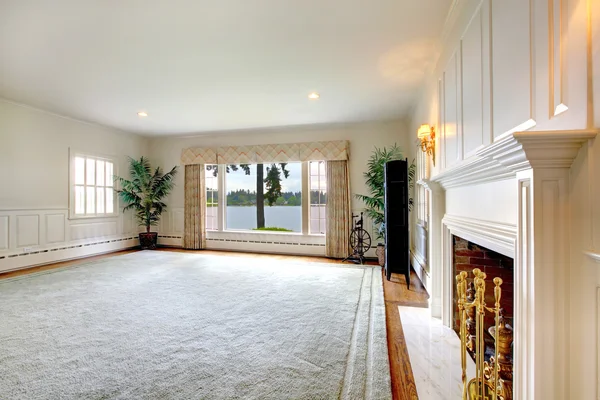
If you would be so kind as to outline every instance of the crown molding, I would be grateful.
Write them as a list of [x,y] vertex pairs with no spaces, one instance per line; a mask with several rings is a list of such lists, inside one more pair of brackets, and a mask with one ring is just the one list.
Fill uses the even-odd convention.
[[559,131],[530,131],[513,133],[480,150],[471,157],[431,178],[431,181],[439,183],[444,189],[514,178],[518,172],[533,168],[569,168],[577,155],[581,146],[589,140],[595,138],[600,131],[595,129],[587,130]]

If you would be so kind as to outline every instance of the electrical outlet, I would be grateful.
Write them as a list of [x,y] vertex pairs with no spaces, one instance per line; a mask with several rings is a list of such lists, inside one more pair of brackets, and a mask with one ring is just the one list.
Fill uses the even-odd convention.
[[32,252],[34,250],[33,247],[24,247],[23,250],[25,252]]

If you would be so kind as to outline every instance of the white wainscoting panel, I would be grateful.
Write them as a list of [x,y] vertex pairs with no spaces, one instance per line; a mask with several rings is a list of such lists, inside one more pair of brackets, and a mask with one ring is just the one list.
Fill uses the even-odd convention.
[[16,243],[17,247],[34,246],[41,244],[39,239],[40,233],[40,215],[17,215],[16,220],[16,235],[17,241]]
[[170,236],[179,236],[183,235],[184,229],[184,208],[169,208],[163,215],[160,222],[159,228],[159,234],[163,235],[162,234]]
[[173,225],[172,230],[173,232],[179,234],[183,234],[184,232],[184,209],[177,209],[172,212],[172,215]]
[[121,221],[132,221],[133,215],[130,213],[116,217],[85,219],[68,219],[68,209],[15,209],[11,210],[0,210],[0,271],[7,271],[74,258],[82,257],[134,247],[138,244],[136,232],[123,232]]
[[48,244],[64,242],[66,241],[66,214],[59,213],[55,214],[46,214],[46,239],[45,243]]
[[0,216],[0,251],[3,250],[7,250],[9,247],[9,216]]
[[557,116],[568,109],[565,93],[565,72],[566,61],[564,56],[565,52],[566,42],[565,38],[568,27],[568,16],[566,10],[567,0],[549,0],[549,8],[550,54],[550,97],[550,116]]
[[444,110],[443,114],[444,124],[444,143],[445,167],[448,168],[454,165],[461,159],[459,153],[460,129],[459,108],[458,73],[459,75],[457,54],[454,54],[447,66],[444,75]]
[[98,237],[103,237],[112,236],[117,234],[117,220],[112,221],[98,222],[89,222],[73,224],[71,226],[70,234],[71,240],[77,240],[88,239]]
[[492,21],[491,10],[491,0],[484,0],[481,5],[480,13],[481,17],[481,23],[482,45],[481,49],[482,55],[482,99],[483,103],[482,112],[482,124],[484,143],[485,146],[493,141],[493,128],[492,113],[493,109],[492,98],[492,36],[491,25]]
[[531,31],[531,0],[505,0],[501,1],[492,1],[492,51],[493,75],[492,79],[493,95],[493,130],[496,139],[510,132],[528,129],[535,125],[533,118],[532,56],[531,49],[532,44]]
[[480,8],[473,18],[461,41],[462,70],[463,140],[463,152],[466,158],[485,145],[489,143],[489,135],[486,139],[486,131],[483,126],[483,109],[484,105],[483,92],[483,75],[482,30],[482,9]]

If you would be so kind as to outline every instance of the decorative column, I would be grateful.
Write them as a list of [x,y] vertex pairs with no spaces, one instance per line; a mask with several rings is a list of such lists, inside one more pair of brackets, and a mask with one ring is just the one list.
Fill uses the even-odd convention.
[[517,244],[515,264],[515,326],[514,349],[515,376],[514,385],[515,397],[527,399],[571,398],[569,386],[570,352],[570,272],[571,268],[569,255],[570,239],[569,207],[571,199],[569,176],[571,166],[583,143],[595,137],[596,131],[576,131],[572,132],[522,132],[514,134],[514,138],[522,147],[528,169],[520,169],[517,174],[519,197],[519,217],[517,223]]

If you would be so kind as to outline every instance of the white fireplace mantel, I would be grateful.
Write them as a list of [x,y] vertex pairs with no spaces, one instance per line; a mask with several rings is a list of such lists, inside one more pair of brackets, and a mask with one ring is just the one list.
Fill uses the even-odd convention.
[[[567,275],[570,267],[570,229],[569,210],[571,198],[569,176],[571,166],[582,146],[598,134],[598,130],[575,130],[571,131],[531,131],[514,133],[480,150],[471,157],[431,178],[426,185],[432,192],[429,238],[432,281],[432,315],[441,317],[447,325],[451,323],[451,294],[453,282],[452,235],[456,235],[515,258],[514,315],[514,363],[515,371],[513,391],[516,399],[569,398],[569,363],[570,295]],[[446,190],[465,186],[473,198],[485,194],[483,182],[514,181],[512,198],[517,203],[510,206],[518,212],[512,224],[481,220],[468,209],[464,211],[466,215],[448,215],[445,210]]]
[[527,170],[531,168],[569,168],[576,156],[583,143],[593,138],[598,134],[598,130],[575,130],[573,131],[534,131],[518,132],[508,136],[480,150],[473,156],[431,178],[431,181],[437,182],[446,189],[451,187],[466,186],[505,179],[514,178],[518,172]]

